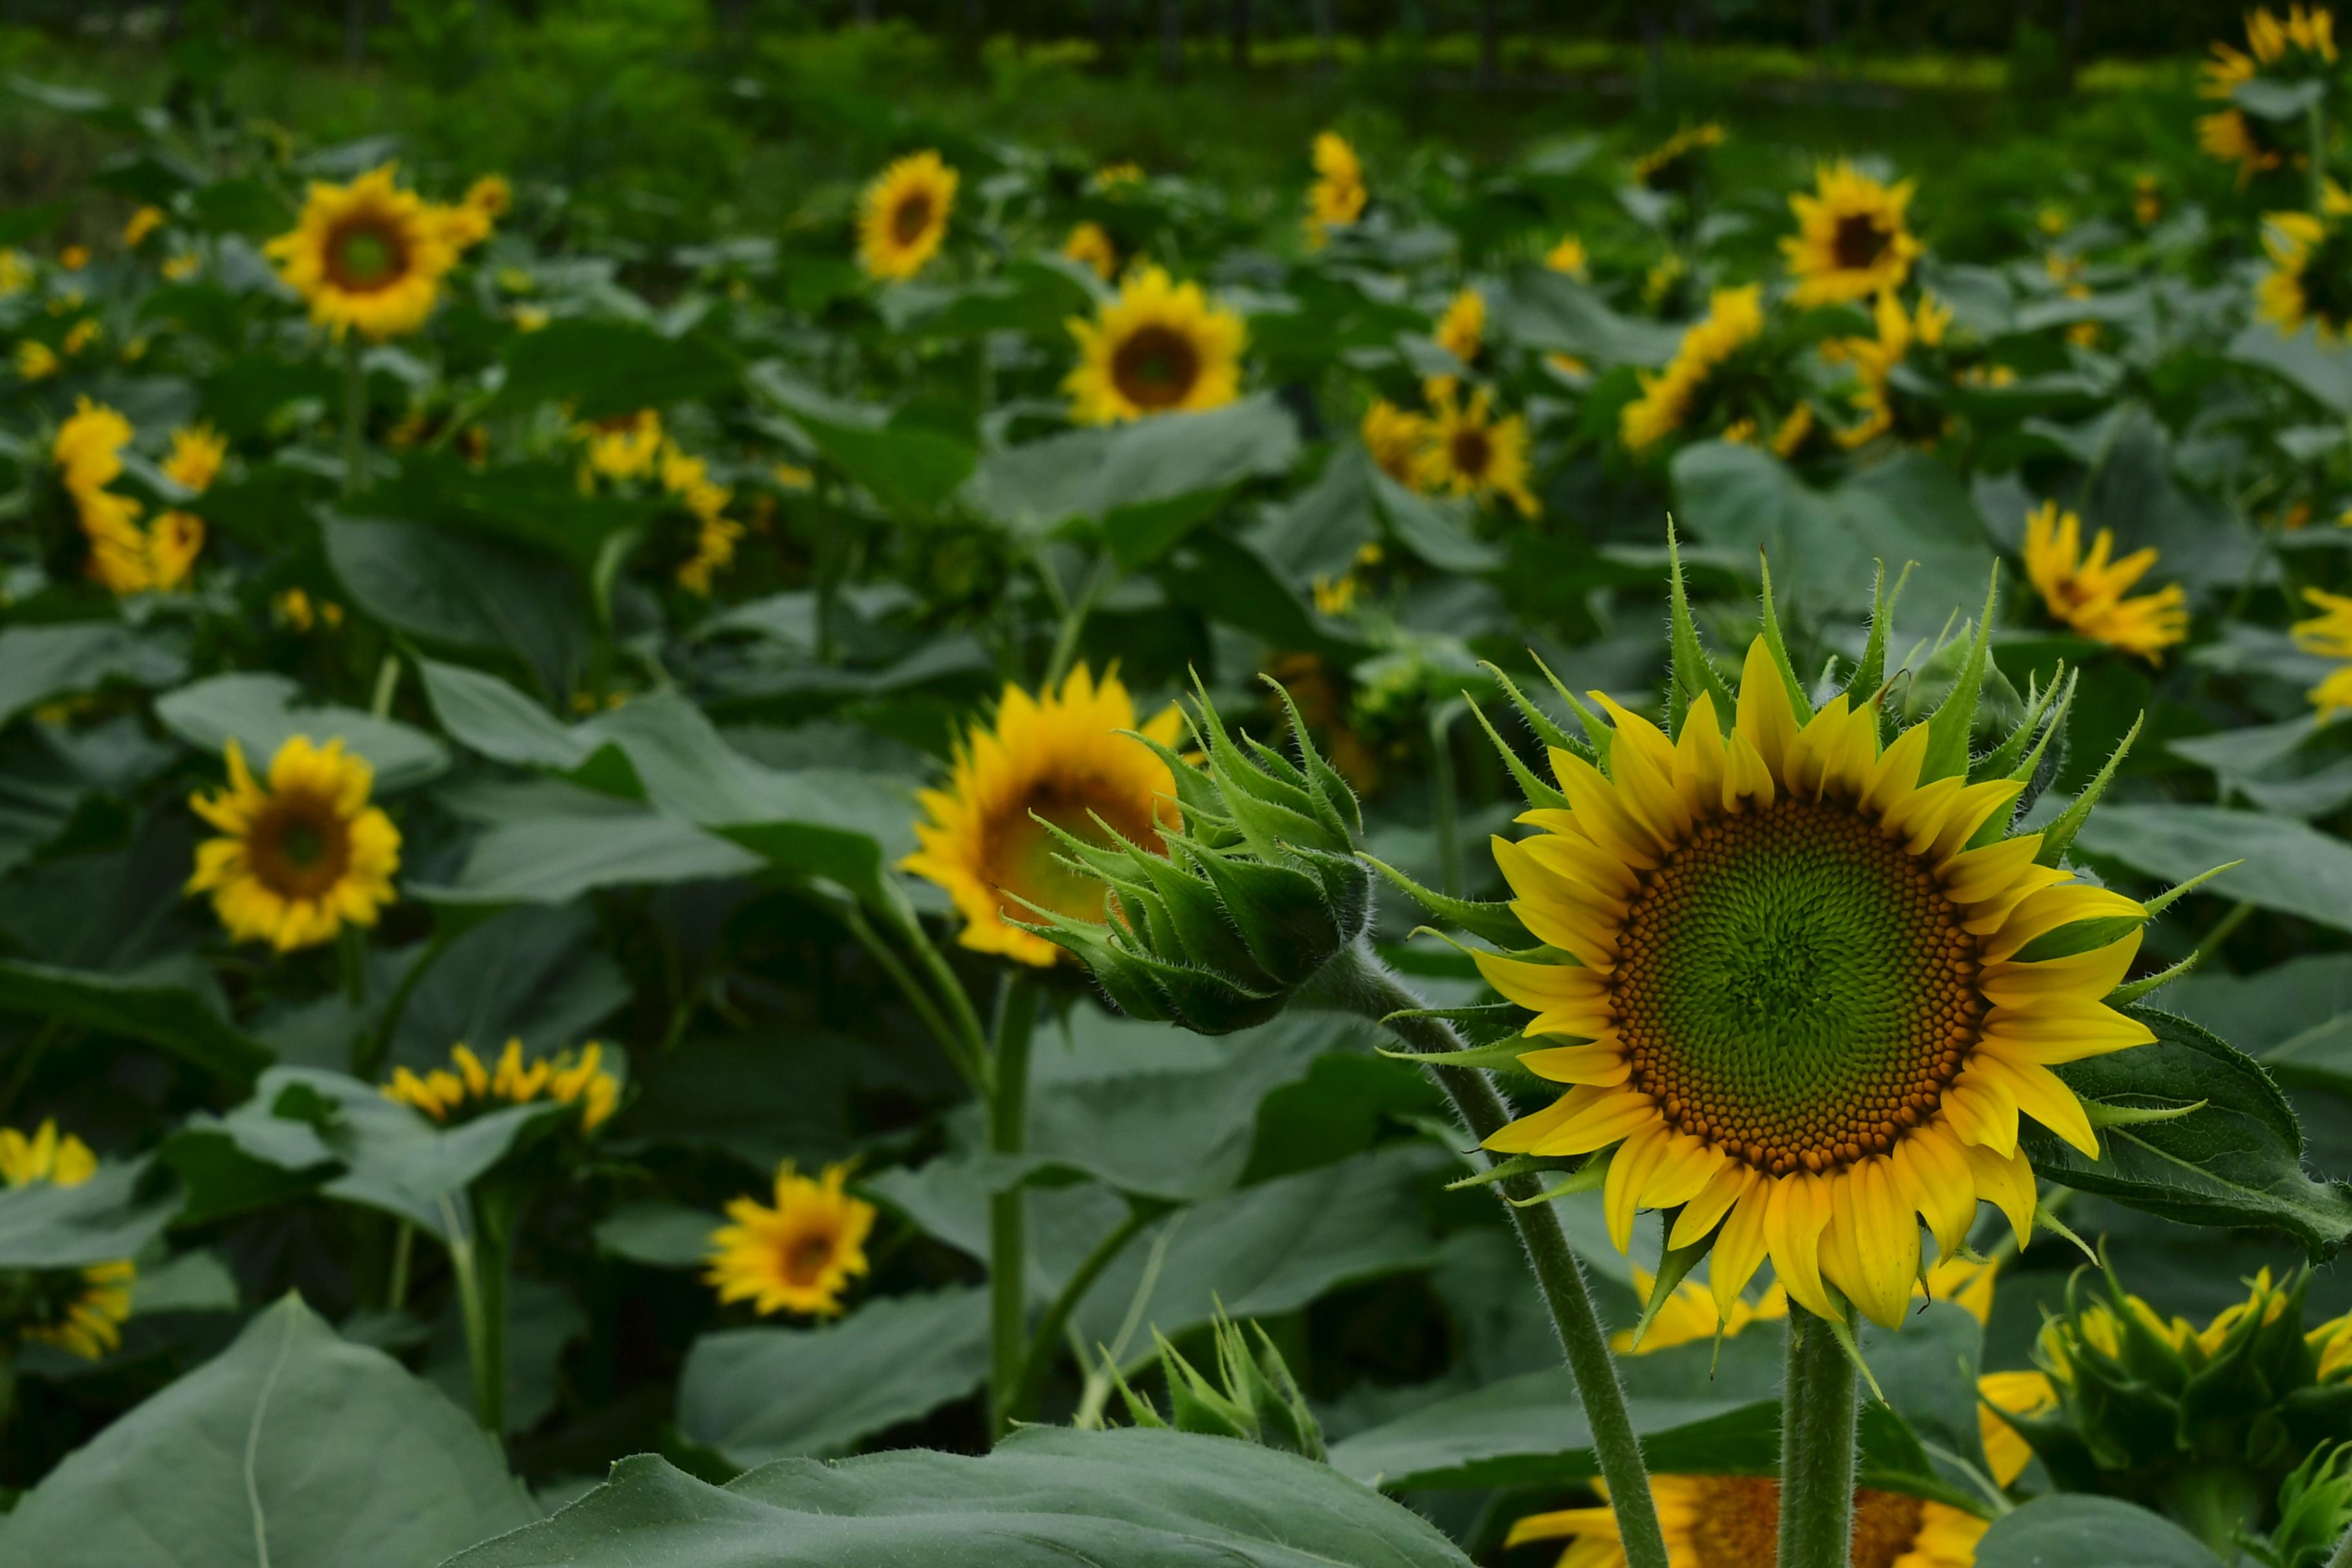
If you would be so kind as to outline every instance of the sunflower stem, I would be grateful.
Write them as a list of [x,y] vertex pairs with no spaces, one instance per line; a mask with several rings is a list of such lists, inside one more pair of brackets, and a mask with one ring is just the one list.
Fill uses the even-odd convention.
[[2352,1531],[2347,1531],[2328,1560],[2326,1568],[2352,1568]]
[[477,1190],[472,1236],[466,1235],[453,1206],[445,1201],[442,1211],[449,1238],[447,1248],[458,1288],[478,1424],[497,1440],[503,1439],[504,1401],[505,1300],[510,1243],[510,1215],[499,1196]]
[[1012,1421],[1032,1420],[1045,1376],[1073,1313],[1105,1270],[1151,1222],[1165,1211],[1160,1205],[1131,1201],[1129,1215],[1095,1247],[1063,1287],[1031,1335],[1007,1414]]
[[985,1073],[982,1064],[971,1058],[961,1036],[895,952],[881,938],[866,917],[862,907],[852,901],[842,917],[855,939],[885,973],[975,1096],[986,1095]]
[[344,473],[343,494],[355,495],[363,486],[366,467],[365,429],[368,403],[362,345],[354,334],[346,337],[344,399],[341,440]]
[[[1528,1257],[1586,1414],[1599,1465],[1615,1510],[1628,1568],[1670,1568],[1644,1460],[1607,1338],[1577,1260],[1550,1204],[1533,1202],[1541,1190],[1535,1174],[1524,1173],[1491,1184],[1506,1202],[1505,1209]],[[1380,1023],[1415,1051],[1427,1055],[1460,1050],[1465,1042],[1442,1017],[1403,1016],[1424,1005],[1360,940],[1339,952],[1316,983],[1331,1005]],[[1511,1110],[1486,1077],[1476,1069],[1430,1064],[1424,1068],[1445,1093],[1461,1122],[1482,1142],[1509,1122]]]
[[[1091,564],[1076,595],[1066,603],[1042,685],[1043,690],[1057,690],[1074,661],[1082,633],[1093,607],[1115,574],[1108,554]],[[1054,567],[1041,557],[1039,563],[1041,573],[1052,583]]]
[[1856,1370],[1827,1322],[1791,1303],[1782,1406],[1781,1485],[1778,1568],[1846,1568],[1851,1552],[1858,1398]]
[[[992,1437],[1002,1439],[1013,1421],[1026,1351],[1025,1184],[1015,1179],[992,1194],[989,1200],[991,1321],[990,1422]],[[1037,1001],[1036,981],[1025,973],[1008,973],[1001,989],[995,1016],[992,1056],[993,1066],[988,1108],[988,1149],[997,1159],[996,1180],[1008,1181],[1007,1159],[1024,1152],[1031,1042]]]

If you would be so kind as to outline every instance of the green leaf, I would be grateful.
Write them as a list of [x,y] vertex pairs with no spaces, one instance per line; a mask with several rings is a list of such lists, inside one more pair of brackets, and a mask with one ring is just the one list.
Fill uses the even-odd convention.
[[2230,359],[2273,372],[2339,415],[2352,415],[2352,352],[2340,344],[2322,342],[2309,324],[2291,337],[2283,336],[2273,322],[2259,320],[2244,326],[2228,346]]
[[568,696],[588,658],[590,633],[584,589],[571,571],[551,559],[502,543],[411,521],[328,515],[321,518],[320,530],[329,562],[352,601],[364,612],[397,630],[425,641],[470,650],[511,652],[533,669],[545,693]]
[[[605,742],[591,723],[568,725],[534,700],[499,677],[466,667],[421,658],[415,661],[435,716],[454,740],[488,758],[518,765],[573,773],[584,768]],[[634,779],[615,793],[637,794]]]
[[319,745],[341,738],[347,751],[370,762],[374,771],[374,791],[393,794],[435,778],[447,767],[447,750],[437,740],[405,724],[335,704],[297,705],[302,689],[293,679],[268,672],[240,672],[212,677],[158,698],[153,707],[159,721],[189,744],[219,754],[226,739],[235,738],[256,775],[266,776],[270,760],[288,738],[301,733]]
[[1535,350],[1571,353],[1599,371],[1623,363],[1650,368],[1664,365],[1680,345],[1681,327],[1614,313],[1595,290],[1560,272],[1529,264],[1515,268],[1505,289],[1488,301],[1496,336]]
[[2312,107],[2326,100],[2331,83],[2323,77],[2291,81],[2259,75],[2236,84],[2230,92],[2230,100],[2252,115],[2275,122],[2302,122]]
[[0,631],[0,725],[26,710],[53,700],[96,689],[107,681],[120,679],[153,689],[184,679],[187,664],[180,637],[162,630],[141,631],[114,621],[41,626],[16,626]]
[[665,1201],[625,1204],[595,1226],[593,1235],[599,1249],[608,1255],[649,1267],[668,1269],[701,1268],[709,1258],[712,1234],[729,1223],[721,1215]]
[[2195,1539],[2162,1516],[2119,1500],[2076,1494],[2061,1494],[2034,1499],[1996,1522],[1976,1546],[1975,1568],[2048,1568],[2056,1563],[2071,1568],[2221,1568],[2219,1560]]
[[1469,530],[1475,510],[1465,501],[1451,501],[1410,491],[1386,473],[1372,468],[1368,476],[1375,510],[1399,545],[1439,572],[1475,576],[1496,571],[1506,563],[1502,548],[1476,537]]
[[2260,813],[2200,805],[2109,804],[2092,815],[2074,841],[2079,853],[2115,861],[2169,883],[2192,878],[2224,861],[2241,860],[2244,863],[2215,879],[2205,890],[2216,896],[2308,919],[2341,931],[2352,931],[2352,847],[2302,822]]
[[505,376],[493,407],[499,410],[527,410],[547,401],[564,405],[575,420],[591,420],[720,394],[737,384],[740,369],[723,348],[700,336],[668,336],[650,327],[607,319],[567,318],[509,339],[504,354]]
[[103,1163],[89,1179],[70,1187],[38,1182],[0,1191],[0,1268],[69,1268],[134,1257],[171,1222],[183,1197],[170,1180],[151,1181],[152,1162],[143,1158],[131,1163]]
[[759,857],[688,824],[642,810],[625,808],[546,816],[491,827],[470,841],[458,876],[450,883],[409,882],[404,890],[412,897],[447,904],[565,903],[598,888],[654,885],[751,875],[761,867]]
[[290,1296],[256,1319],[224,1353],[137,1405],[58,1464],[0,1525],[0,1553],[23,1563],[105,1563],[111,1568],[208,1568],[268,1562],[269,1568],[412,1568],[531,1521],[537,1512],[494,1443],[449,1401],[380,1352],[345,1342],[297,1297]]
[[746,1468],[789,1456],[841,1454],[866,1436],[919,1418],[942,1405],[972,1394],[987,1374],[987,1294],[979,1287],[954,1287],[935,1292],[857,1301],[837,1323],[808,1328],[757,1327],[707,1333],[694,1342],[679,1378],[677,1419],[681,1434]]
[[60,1020],[155,1045],[231,1083],[248,1082],[272,1061],[270,1052],[221,1014],[217,982],[192,955],[178,955],[121,972],[97,971],[16,959],[0,959],[0,1010]]

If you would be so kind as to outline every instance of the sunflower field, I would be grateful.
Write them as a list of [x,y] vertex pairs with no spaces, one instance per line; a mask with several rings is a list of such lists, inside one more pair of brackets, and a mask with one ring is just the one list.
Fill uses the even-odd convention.
[[89,153],[70,185],[0,205],[0,1568],[2348,1568],[2352,1557],[2352,97],[2328,10],[2294,5],[2214,42],[2168,131],[1961,189],[1869,142],[1779,144],[1731,114],[1652,116],[1475,156],[1334,113],[1260,177],[976,130],[924,99],[800,82],[792,123],[855,158],[712,233],[444,140],[310,137],[242,110],[216,71],[144,96],[16,74],[0,123]]

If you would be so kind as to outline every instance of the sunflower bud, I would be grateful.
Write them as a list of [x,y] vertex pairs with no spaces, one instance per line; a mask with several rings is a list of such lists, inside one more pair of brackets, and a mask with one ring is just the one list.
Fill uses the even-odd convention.
[[1163,1337],[1156,1335],[1163,1375],[1171,1394],[1171,1415],[1164,1419],[1149,1399],[1133,1392],[1114,1366],[1112,1373],[1132,1420],[1139,1426],[1171,1426],[1180,1431],[1236,1438],[1318,1460],[1326,1456],[1320,1426],[1281,1353],[1259,1325],[1251,1321],[1246,1333],[1220,1310],[1212,1327],[1219,1377],[1213,1384]]
[[1298,742],[1299,761],[1227,728],[1203,691],[1189,721],[1204,765],[1195,766],[1146,737],[1176,776],[1182,829],[1161,829],[1156,847],[1133,843],[1097,818],[1097,838],[1083,838],[1039,818],[1060,847],[1062,863],[1108,884],[1105,922],[1091,922],[1032,905],[1044,922],[1028,928],[1084,959],[1112,1002],[1134,1016],[1174,1021],[1203,1035],[1227,1033],[1265,1021],[1370,923],[1370,875],[1352,851],[1361,818],[1351,789],[1316,749],[1287,694],[1276,684]]

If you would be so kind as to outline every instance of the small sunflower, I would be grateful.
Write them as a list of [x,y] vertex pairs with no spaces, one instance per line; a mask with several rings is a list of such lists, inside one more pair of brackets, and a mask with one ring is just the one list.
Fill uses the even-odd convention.
[[1067,324],[1079,346],[1079,361],[1062,384],[1071,399],[1073,418],[1084,424],[1108,425],[1159,414],[1214,409],[1238,397],[1240,362],[1247,331],[1240,316],[1213,304],[1196,283],[1174,284],[1163,269],[1149,266],[1129,277],[1117,296],[1101,306],[1094,321],[1073,318]]
[[1117,275],[1119,258],[1117,247],[1109,234],[1100,224],[1089,220],[1081,222],[1073,226],[1061,249],[1063,257],[1087,267],[1106,283]]
[[1309,245],[1321,246],[1331,228],[1351,225],[1360,219],[1368,204],[1369,194],[1360,159],[1351,144],[1336,132],[1325,131],[1315,136],[1310,156],[1317,177],[1307,191],[1306,226]]
[[[88,1360],[98,1360],[121,1345],[121,1326],[131,1315],[131,1289],[137,1271],[131,1260],[113,1260],[71,1268],[26,1271],[17,1296],[16,1333],[21,1342],[47,1344]],[[0,1129],[0,1179],[10,1190],[37,1184],[73,1188],[90,1179],[98,1169],[95,1154],[76,1135],[60,1132],[53,1120],[45,1120],[30,1138],[16,1129]]]
[[14,353],[14,363],[19,377],[27,382],[40,381],[57,375],[63,367],[63,361],[54,349],[37,339],[26,338],[16,344]]
[[1525,416],[1515,415],[1496,421],[1490,416],[1490,394],[1482,386],[1465,406],[1450,385],[1433,388],[1433,412],[1421,461],[1423,487],[1453,494],[1507,499],[1526,519],[1538,516],[1541,508],[1527,484],[1528,440]]
[[1734,354],[1761,335],[1763,323],[1760,284],[1717,290],[1712,296],[1708,316],[1686,328],[1674,357],[1661,373],[1640,373],[1641,395],[1624,406],[1620,415],[1620,437],[1628,450],[1638,455],[1691,423],[1708,382]]
[[382,1090],[386,1097],[416,1109],[438,1122],[465,1121],[489,1110],[546,1100],[579,1108],[583,1131],[595,1130],[615,1111],[620,1093],[619,1079],[603,1067],[603,1046],[592,1041],[579,1050],[526,1062],[520,1039],[509,1039],[493,1068],[485,1064],[467,1045],[453,1046],[449,1067],[418,1074],[402,1066]]
[[295,229],[269,241],[265,248],[285,282],[306,300],[311,319],[339,337],[351,329],[376,341],[414,332],[423,326],[437,298],[442,279],[458,259],[438,210],[394,183],[395,165],[388,163],[343,186],[314,181]]
[[[1878,711],[1843,694],[1801,722],[1783,672],[1761,637],[1750,644],[1727,736],[1709,695],[1696,699],[1675,739],[1596,692],[1612,721],[1608,774],[1564,750],[1551,756],[1566,807],[1528,812],[1532,837],[1494,842],[1520,921],[1561,961],[1480,953],[1478,966],[1503,996],[1536,1012],[1525,1032],[1555,1042],[1519,1058],[1535,1074],[1572,1087],[1555,1103],[1488,1138],[1496,1152],[1605,1160],[1604,1203],[1612,1240],[1626,1247],[1638,1209],[1670,1209],[1669,1247],[1711,1244],[1710,1285],[1727,1312],[1768,1256],[1790,1298],[1818,1316],[1843,1317],[1842,1300],[1884,1325],[1899,1322],[1922,1268],[1921,1215],[1942,1256],[1963,1248],[1980,1200],[1991,1200],[2023,1237],[2035,1214],[2035,1176],[2017,1138],[2021,1116],[2092,1154],[2099,1145],[2081,1103],[2050,1067],[2148,1043],[2153,1033],[2105,1004],[2137,952],[2142,905],[2036,861],[2042,835],[1997,836],[1999,816],[2023,787],[2014,779],[1923,778],[1931,726],[1916,724],[1881,751]],[[2025,944],[2061,925],[2116,917],[2129,934],[2069,956],[2026,962]]]
[[940,249],[945,238],[960,175],[946,164],[936,152],[927,150],[896,160],[866,186],[860,198],[858,257],[868,276],[886,280],[903,280],[914,277]]
[[1823,358],[1853,364],[1860,383],[1852,398],[1865,416],[1858,425],[1839,430],[1838,440],[1850,448],[1894,430],[1896,423],[1892,380],[1894,372],[1914,347],[1934,348],[1942,344],[1953,313],[1923,292],[1915,310],[1907,311],[1890,289],[1880,294],[1874,311],[1876,338],[1847,338],[1824,346]]
[[872,1205],[845,1192],[848,1166],[829,1164],[819,1178],[803,1177],[788,1160],[777,1170],[772,1207],[749,1196],[730,1202],[726,1214],[733,1223],[712,1233],[706,1282],[716,1288],[721,1303],[749,1300],[762,1316],[784,1310],[810,1316],[831,1317],[842,1312],[842,1296],[853,1279],[869,1272],[864,1247],[876,1215]]
[[2196,125],[2200,148],[2215,159],[2238,165],[2238,185],[2244,186],[2254,174],[2281,168],[2292,157],[2300,164],[2303,156],[2286,147],[2268,122],[2255,118],[2233,106],[2200,118]]
[[253,778],[233,737],[224,746],[229,785],[218,793],[191,796],[191,807],[225,835],[200,843],[187,892],[209,892],[216,912],[234,940],[266,940],[282,952],[330,941],[348,923],[369,927],[394,896],[392,879],[398,867],[401,835],[382,809],[369,804],[373,771],[364,759],[346,753],[339,738],[320,748],[299,734],[283,742],[271,760],[266,789]]
[[[1776,1560],[1780,1483],[1768,1477],[1659,1475],[1650,1479],[1671,1568],[1761,1568]],[[1975,1515],[1945,1504],[1868,1488],[1854,1492],[1851,1562],[1854,1568],[1973,1568],[1978,1542],[1990,1525]],[[1556,1568],[1625,1568],[1628,1559],[1622,1548],[1613,1510],[1604,1505],[1535,1515],[1518,1520],[1507,1538],[1506,1548],[1539,1541],[1563,1540],[1569,1542]]]
[[[88,573],[110,591],[121,595],[169,591],[185,582],[205,539],[203,521],[184,510],[168,510],[146,525],[140,522],[141,503],[107,487],[123,472],[120,454],[131,437],[131,426],[119,412],[84,397],[53,438],[52,455],[90,548]],[[194,489],[205,489],[217,469],[222,444],[202,426],[176,432],[164,471]]]
[[2129,589],[2157,563],[2159,552],[2149,546],[2111,562],[2112,531],[2100,529],[2086,557],[2082,553],[2080,520],[2074,511],[2060,512],[2055,501],[2046,501],[2029,516],[2023,553],[2028,574],[2053,617],[2086,637],[2157,663],[2163,650],[2187,639],[2189,619],[2184,590],[2175,583],[2154,594],[2129,595]]
[[1482,295],[1475,289],[1466,288],[1459,291],[1449,303],[1433,333],[1435,342],[1466,365],[1475,363],[1482,351],[1487,310]]
[[2324,723],[2340,712],[2352,711],[2352,597],[2306,587],[2305,598],[2321,612],[2318,616],[2295,623],[2291,630],[2296,646],[2308,654],[2345,661],[2308,694]]
[[1432,423],[1426,416],[1407,411],[1384,399],[1376,400],[1368,409],[1360,425],[1360,436],[1376,465],[1393,479],[1411,489],[1421,489],[1424,481],[1423,460],[1432,439]]
[[152,205],[142,205],[135,210],[125,225],[121,237],[125,248],[135,249],[149,237],[166,224],[168,216],[160,208]]
[[503,216],[512,209],[512,190],[510,183],[503,174],[491,174],[480,176],[467,188],[462,204],[493,220]]
[[1586,247],[1579,236],[1570,234],[1562,237],[1546,254],[1545,266],[1552,270],[1561,272],[1580,282],[1586,280],[1589,273],[1589,258]]
[[697,532],[693,551],[677,571],[675,579],[690,592],[708,598],[715,574],[732,564],[737,546],[745,531],[743,525],[723,515],[734,491],[709,479],[707,461],[688,456],[672,445],[663,451],[659,474],[665,491],[679,499],[697,521]]
[[574,435],[587,445],[587,463],[590,473],[614,480],[624,480],[655,474],[667,443],[662,422],[657,410],[647,408],[592,421],[574,429]]
[[1086,840],[1105,843],[1105,829],[1147,849],[1159,847],[1160,828],[1179,826],[1174,779],[1161,757],[1124,732],[1137,731],[1163,745],[1174,743],[1182,721],[1174,707],[1140,727],[1130,695],[1114,673],[1096,681],[1081,664],[1056,691],[1035,697],[1008,685],[992,726],[974,726],[958,754],[946,789],[922,792],[925,818],[915,826],[920,847],[901,867],[945,888],[963,918],[961,944],[1041,967],[1053,964],[1062,949],[1009,921],[1033,919],[1033,904],[1090,921],[1104,918],[1106,887],[1093,876],[1066,868],[1040,819]]
[[1701,170],[1703,155],[1724,143],[1727,135],[1722,125],[1711,122],[1680,130],[1660,145],[1634,160],[1631,172],[1634,184],[1649,190],[1686,190],[1694,184]]
[[1799,281],[1790,299],[1798,307],[1860,300],[1903,285],[1922,248],[1906,226],[1905,213],[1914,191],[1911,181],[1887,185],[1843,162],[1818,169],[1816,191],[1792,195],[1789,203],[1799,222],[1799,234],[1780,240],[1790,274]]
[[2352,329],[2352,235],[2341,222],[2352,210],[2352,196],[2332,180],[2323,185],[2321,213],[2284,212],[2267,215],[2263,242],[2273,266],[2256,287],[2259,315],[2273,322],[2283,336],[2292,336],[2308,322],[2323,343],[2339,343]]

